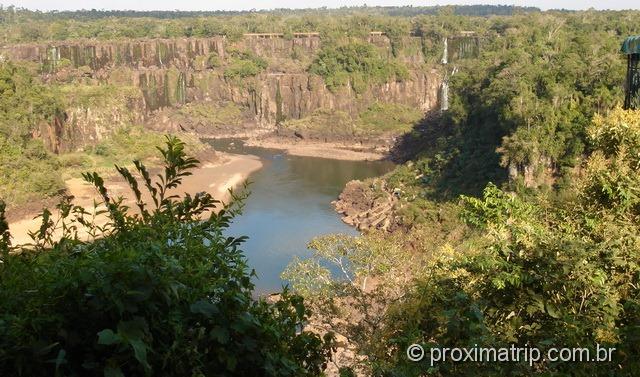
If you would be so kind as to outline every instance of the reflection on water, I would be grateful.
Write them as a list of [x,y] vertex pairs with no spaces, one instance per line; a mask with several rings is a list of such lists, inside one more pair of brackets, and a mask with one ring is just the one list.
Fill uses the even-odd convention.
[[228,231],[231,236],[247,235],[249,238],[242,248],[247,256],[250,266],[255,269],[258,277],[255,281],[257,294],[279,291],[283,284],[279,276],[294,255],[304,257],[310,254],[305,245],[315,236],[330,233],[338,233],[357,234],[356,230],[343,223],[331,205],[331,201],[336,199],[346,183],[353,179],[362,179],[383,174],[391,169],[392,163],[385,162],[345,161],[287,155],[278,150],[244,146],[240,140],[234,139],[208,140],[218,150],[232,153],[257,155],[263,159],[264,167],[250,177],[251,184],[250,188],[251,194],[247,201],[242,216],[236,218]]

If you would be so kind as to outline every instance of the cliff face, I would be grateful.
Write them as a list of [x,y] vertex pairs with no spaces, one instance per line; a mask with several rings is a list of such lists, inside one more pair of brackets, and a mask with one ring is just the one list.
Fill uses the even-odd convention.
[[75,68],[88,67],[95,72],[112,69],[118,67],[128,67],[138,69],[157,67],[176,67],[180,69],[194,68],[193,63],[196,56],[206,55],[213,51],[224,57],[224,38],[156,40],[130,40],[106,42],[92,41],[86,41],[64,42],[38,45],[32,44],[22,44],[7,46],[2,49],[2,54],[11,60],[26,60],[40,63],[44,73],[53,73],[60,64],[67,61]]
[[[66,139],[63,145],[75,147],[99,138],[109,130],[100,128],[101,124],[119,124],[123,117],[138,123],[156,119],[152,116],[160,110],[174,109],[191,102],[221,103],[232,102],[246,109],[247,122],[265,129],[275,128],[277,114],[288,119],[300,119],[319,109],[342,111],[354,116],[376,101],[400,103],[428,111],[437,105],[440,78],[435,70],[425,70],[422,56],[415,39],[407,38],[404,44],[408,47],[400,58],[410,66],[410,76],[404,81],[370,86],[358,95],[348,86],[332,92],[324,84],[322,78],[305,73],[306,66],[321,46],[322,41],[319,37],[285,38],[247,38],[233,43],[222,37],[212,38],[190,38],[170,40],[128,40],[107,42],[83,41],[43,45],[13,45],[3,47],[0,51],[3,58],[38,63],[45,81],[59,83],[138,88],[138,96],[129,96],[130,105],[105,108],[99,103],[71,107],[67,113],[65,125],[51,125],[56,129],[50,132]],[[265,72],[254,77],[239,80],[224,78],[223,67],[212,67],[207,60],[213,55],[222,60],[232,51],[250,51],[267,61],[269,65]],[[391,44],[385,36],[370,37],[368,41],[381,51],[391,54]],[[132,115],[114,114],[114,111],[131,111]]]
[[[399,82],[392,82],[377,86],[370,86],[364,93],[357,95],[348,86],[336,92],[328,90],[320,77],[306,74],[290,73],[268,73],[260,75],[244,86],[226,82],[222,75],[208,72],[194,72],[187,75],[186,80],[187,102],[196,101],[230,101],[249,108],[258,124],[264,127],[269,127],[275,125],[278,107],[287,119],[298,119],[306,116],[318,109],[338,110],[354,115],[363,110],[375,101],[403,103],[427,111],[436,105],[439,80],[434,79],[436,72],[426,72],[412,71],[410,79]],[[167,106],[177,99],[164,97],[160,91],[154,94]],[[172,84],[170,80],[167,92],[178,91],[179,86]],[[158,77],[155,82],[166,81],[166,78]],[[148,105],[153,95],[148,94]],[[147,82],[154,79],[146,78]]]

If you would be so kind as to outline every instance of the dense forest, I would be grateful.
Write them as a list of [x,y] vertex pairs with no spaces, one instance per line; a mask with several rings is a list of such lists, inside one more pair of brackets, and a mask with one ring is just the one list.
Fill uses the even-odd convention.
[[[635,375],[638,350],[638,288],[639,227],[638,136],[640,113],[622,110],[625,58],[618,53],[623,38],[638,32],[633,13],[582,12],[567,14],[542,13],[490,19],[447,18],[485,35],[479,56],[456,63],[456,72],[449,78],[451,102],[448,112],[430,114],[402,138],[397,150],[406,162],[388,176],[367,183],[373,197],[391,189],[400,197],[396,210],[402,230],[390,236],[374,232],[358,238],[321,237],[311,243],[313,258],[294,262],[284,274],[317,310],[331,312],[336,319],[326,324],[355,342],[364,358],[343,370],[367,374],[400,376],[409,375],[552,375],[556,376]],[[423,344],[427,350],[445,347],[488,347],[497,345],[526,344],[545,349],[552,345],[569,344],[595,349],[597,344],[616,346],[618,356],[611,364],[546,362],[533,363],[476,363],[408,361],[406,350],[413,343]],[[343,280],[327,279],[327,266],[346,258],[352,263]],[[443,29],[420,26],[426,32]]]
[[[36,12],[9,7],[0,11],[3,43],[25,43],[84,39],[167,38],[226,36],[230,40],[242,39],[242,33],[275,32],[292,39],[294,32],[319,32],[322,44],[316,55],[294,59],[304,73],[319,77],[330,92],[347,87],[358,97],[370,87],[405,81],[414,65],[401,59],[412,47],[402,37],[415,36],[424,59],[417,67],[436,70],[449,87],[449,109],[423,113],[403,105],[376,103],[352,118],[333,112],[316,112],[312,118],[275,122],[284,124],[313,123],[314,127],[357,128],[364,133],[386,128],[402,133],[390,153],[399,164],[390,174],[360,183],[368,198],[388,198],[393,204],[390,229],[372,229],[359,236],[323,235],[309,242],[309,258],[294,260],[282,274],[291,285],[276,303],[253,297],[250,271],[241,250],[244,237],[225,237],[224,230],[242,210],[243,194],[217,212],[212,209],[221,204],[208,194],[178,197],[169,194],[198,162],[186,153],[202,147],[196,139],[186,144],[170,136],[160,150],[163,169],[156,180],[142,162],[162,139],[134,123],[82,153],[56,155],[37,136],[41,125],[58,120],[68,103],[69,86],[47,84],[35,68],[19,61],[0,63],[0,198],[9,203],[53,195],[64,188],[56,169],[93,170],[114,164],[131,189],[138,211],[134,214],[110,195],[99,173],[82,174],[100,193],[109,221],[105,226],[92,223],[89,212],[65,197],[58,207],[64,218],[56,221],[47,210],[32,245],[12,245],[5,202],[0,201],[0,372],[7,375],[153,375],[162,371],[168,375],[319,376],[339,348],[349,344],[355,355],[336,362],[340,376],[636,376],[640,353],[640,110],[622,110],[626,61],[619,51],[624,37],[640,33],[637,11],[552,11],[506,6],[454,6],[450,7],[365,7],[336,9],[233,12],[126,12],[122,11]],[[615,348],[611,361],[460,362],[407,359],[407,347],[419,343],[427,352],[445,347],[552,347]],[[232,51],[224,62],[213,53],[204,63],[210,69],[221,67],[224,80],[259,79],[272,62],[243,51]],[[479,40],[479,53],[440,64],[445,40],[466,31]],[[386,56],[362,38],[381,30],[389,40],[391,52]],[[320,334],[304,330],[310,323],[323,330]],[[63,229],[63,238],[53,239],[53,228]],[[121,165],[135,150],[134,165]],[[195,105],[179,108],[188,117]],[[81,232],[103,236],[83,240]],[[80,221],[82,232],[70,220]]]
[[232,39],[240,38],[243,33],[261,33],[270,32],[285,33],[317,31],[326,36],[335,35],[356,35],[366,33],[372,30],[379,30],[409,33],[413,18],[423,16],[431,17],[441,15],[478,17],[483,16],[539,13],[539,9],[535,8],[508,6],[451,6],[445,7],[348,7],[337,9],[283,10],[265,11],[227,12],[169,12],[102,11],[96,10],[68,12],[36,12],[18,8],[10,7],[0,9],[0,16],[5,42],[24,42],[46,40],[61,40],[81,38],[98,38],[102,39],[123,38],[142,38],[205,37],[224,35]]

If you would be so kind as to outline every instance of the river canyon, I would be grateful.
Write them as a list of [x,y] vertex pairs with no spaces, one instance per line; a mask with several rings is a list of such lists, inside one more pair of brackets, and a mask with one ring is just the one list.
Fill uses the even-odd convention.
[[[345,130],[343,125],[332,124],[332,118],[321,118],[322,129],[309,130],[283,126],[283,120],[304,123],[318,114],[340,114],[341,119],[356,119],[371,106],[380,103],[393,103],[426,112],[437,107],[441,79],[437,70],[426,64],[420,45],[420,38],[404,36],[400,58],[409,69],[409,75],[401,80],[378,84],[370,83],[358,92],[349,84],[342,88],[327,88],[321,77],[306,72],[306,65],[320,50],[323,42],[318,36],[262,38],[250,36],[232,42],[223,37],[108,41],[86,40],[54,43],[8,45],[0,49],[1,58],[36,65],[44,81],[49,85],[63,88],[67,109],[50,122],[42,124],[37,134],[54,153],[75,151],[99,142],[122,127],[137,123],[157,132],[187,132],[201,138],[216,151],[223,154],[256,156],[262,163],[262,168],[236,172],[232,177],[223,165],[220,170],[198,171],[196,182],[187,184],[191,189],[207,189],[206,174],[224,174],[210,179],[223,191],[241,183],[236,177],[248,178],[252,183],[244,214],[236,219],[229,231],[230,235],[252,235],[244,246],[250,267],[256,269],[256,293],[264,294],[280,290],[284,282],[278,276],[295,255],[303,258],[310,253],[305,246],[313,237],[327,233],[357,234],[356,229],[342,222],[331,204],[349,181],[379,176],[392,169],[393,163],[378,161],[391,146],[397,133],[372,135]],[[255,76],[241,79],[228,77],[216,61],[227,62],[240,50],[254,55],[268,62],[265,71]],[[385,35],[373,35],[364,40],[385,56],[391,57],[391,42]],[[19,241],[26,241],[26,229],[37,229],[37,222],[26,218],[12,224]],[[85,200],[89,200],[86,187],[80,186],[79,191]],[[248,147],[243,140],[224,137],[251,137]],[[119,191],[123,184],[112,181],[112,188]]]

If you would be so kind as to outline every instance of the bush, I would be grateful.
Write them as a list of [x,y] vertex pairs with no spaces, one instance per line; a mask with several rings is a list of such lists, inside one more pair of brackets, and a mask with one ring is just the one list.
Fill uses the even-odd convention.
[[60,101],[60,96],[55,89],[42,85],[24,65],[17,66],[10,62],[0,63],[0,197],[16,205],[35,199],[53,195],[63,188],[63,183],[59,176],[57,160],[54,155],[48,152],[41,140],[34,140],[33,136],[43,124],[50,124],[63,118],[63,107]]
[[356,131],[351,118],[347,113],[338,110],[318,109],[308,116],[300,119],[293,119],[287,120],[282,123],[283,128],[298,132],[307,137],[315,138],[338,137],[346,137],[353,136]]
[[206,68],[211,69],[219,67],[221,63],[219,56],[217,52],[213,52],[208,55],[206,62]]
[[[205,376],[216,375],[239,376],[316,376],[323,369],[330,351],[330,339],[299,331],[308,315],[301,298],[284,293],[281,300],[274,304],[252,299],[252,275],[239,248],[246,237],[227,237],[222,233],[240,209],[243,198],[232,194],[237,200],[230,204],[222,204],[206,193],[178,197],[171,194],[198,161],[185,155],[183,142],[171,137],[162,151],[165,163],[164,173],[153,183],[146,168],[136,160],[135,168],[142,178],[139,183],[126,168],[116,168],[129,184],[136,198],[137,213],[127,210],[121,200],[110,197],[99,174],[84,174],[85,180],[94,185],[102,197],[106,224],[98,225],[91,211],[74,205],[68,197],[57,207],[61,218],[54,221],[52,213],[46,210],[41,214],[43,226],[33,236],[33,246],[11,246],[4,214],[4,204],[0,202],[0,348],[0,374],[16,376],[121,376],[128,375]],[[145,187],[153,203],[144,203],[140,187]],[[90,241],[81,240],[81,234],[89,235]],[[219,213],[212,212],[215,206],[221,206]]]
[[268,67],[268,63],[263,59],[248,52],[243,52],[233,51],[230,53],[231,57],[231,61],[224,71],[224,77],[227,79],[235,79],[255,76],[264,71]]
[[587,129],[587,134],[593,147],[600,149],[609,156],[624,150],[640,162],[640,110],[630,110],[626,111],[617,106],[608,116],[595,115],[592,123]]
[[14,141],[6,139],[0,134],[0,198],[14,205],[19,205],[35,199],[40,199],[44,197],[50,197],[61,191],[65,187],[58,172],[59,165],[56,157],[48,153],[41,142],[33,140],[23,145]]
[[[441,362],[431,370],[437,375],[478,375],[608,376],[615,365],[617,376],[636,376],[638,366],[640,313],[638,279],[640,268],[636,262],[640,257],[638,218],[640,214],[640,177],[637,173],[638,161],[638,133],[636,112],[618,109],[605,116],[596,116],[588,129],[594,152],[586,158],[583,169],[573,173],[568,194],[558,198],[542,193],[526,195],[506,192],[491,183],[486,187],[481,198],[461,197],[461,218],[474,228],[474,234],[465,241],[466,249],[462,244],[443,246],[418,278],[406,298],[395,303],[387,313],[387,322],[378,334],[384,340],[379,340],[380,368],[390,374],[413,375],[429,367],[429,360],[414,364],[407,361],[405,350],[410,343],[421,343],[428,347],[507,347],[511,345],[535,347],[544,352],[551,347],[577,347],[590,349],[592,355],[599,346],[616,348],[609,363],[538,362],[486,363],[481,365],[470,363]],[[386,359],[389,349],[395,350],[391,359]]]
[[353,42],[336,46],[332,44],[325,45],[309,68],[309,72],[323,77],[325,83],[330,90],[335,90],[342,86],[350,84],[357,93],[363,93],[371,83],[380,84],[393,80],[402,80],[408,78],[408,69],[402,64],[393,60],[383,59],[371,44],[360,42]]
[[423,118],[424,114],[420,109],[400,104],[388,103],[375,103],[359,114],[359,126],[370,132],[377,132],[377,133],[390,131],[401,132],[408,132]]
[[93,149],[93,153],[94,153],[99,156],[106,157],[111,155],[112,153],[108,145],[107,144],[101,143],[102,144],[97,144]]
[[[117,129],[94,146],[86,147],[84,151],[92,157],[87,161],[92,161],[94,167],[103,170],[111,167],[115,164],[127,164],[131,158],[137,160],[145,160],[154,157],[157,150],[157,145],[163,142],[163,134],[147,130],[139,126],[128,126]],[[190,150],[198,152],[206,147],[196,138],[183,133],[182,137],[184,142],[186,142]]]
[[242,127],[244,119],[243,108],[232,102],[221,103],[215,102],[192,102],[181,107],[175,114],[173,119],[181,124],[185,125],[204,124],[209,127]]
[[66,154],[63,154],[58,157],[61,167],[66,168],[85,168],[90,167],[92,162],[89,156],[82,153],[70,153]]

